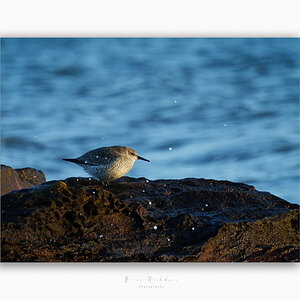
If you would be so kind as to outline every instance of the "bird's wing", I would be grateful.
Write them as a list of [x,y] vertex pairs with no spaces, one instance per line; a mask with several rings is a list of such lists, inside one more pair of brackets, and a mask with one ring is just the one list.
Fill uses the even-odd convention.
[[104,147],[93,150],[92,150],[77,158],[76,160],[80,161],[82,164],[93,165],[105,165],[109,163],[110,164],[112,163],[119,158],[119,154],[116,150],[111,148],[112,147]]

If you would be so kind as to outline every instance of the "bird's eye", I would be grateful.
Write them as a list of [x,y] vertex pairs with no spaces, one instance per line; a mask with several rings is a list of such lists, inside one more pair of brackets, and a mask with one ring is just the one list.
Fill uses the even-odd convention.
[[135,155],[132,151],[131,154],[131,155]]

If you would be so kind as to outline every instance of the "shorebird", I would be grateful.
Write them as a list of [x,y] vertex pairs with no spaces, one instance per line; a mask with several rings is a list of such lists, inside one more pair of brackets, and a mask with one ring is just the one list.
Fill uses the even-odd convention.
[[72,159],[63,159],[63,160],[75,163],[80,166],[83,167],[86,172],[93,177],[103,182],[108,182],[119,178],[123,176],[128,173],[131,169],[135,161],[138,159],[150,162],[149,160],[139,156],[135,150],[126,146],[112,146],[110,147],[103,147],[92,150],[76,158]]

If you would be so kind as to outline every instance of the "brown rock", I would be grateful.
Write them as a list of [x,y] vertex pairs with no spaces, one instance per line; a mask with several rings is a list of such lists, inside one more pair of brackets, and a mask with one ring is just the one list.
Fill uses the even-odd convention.
[[45,182],[46,180],[45,175],[42,171],[32,168],[24,168],[20,169],[15,169],[21,179],[21,180],[26,181],[30,183],[35,186]]
[[[150,181],[143,178],[136,179],[125,177],[104,187],[96,180],[85,178],[69,178],[63,181],[53,181],[44,183],[35,188],[16,191],[3,196],[1,200],[2,216],[2,261],[90,261],[144,261],[148,262],[199,261],[199,255],[204,244],[211,238],[217,235],[219,229],[229,223],[243,222],[247,224],[299,208],[297,204],[292,204],[269,193],[256,191],[254,187],[245,184],[203,179],[163,180]],[[233,261],[241,261],[246,258],[236,255]],[[288,238],[285,247],[293,247]],[[291,253],[290,260],[296,260],[294,252]],[[269,232],[273,227],[262,227]],[[284,256],[276,256],[280,260]],[[286,235],[292,234],[287,230]]]
[[297,209],[269,218],[265,218],[256,222],[238,223],[230,223],[225,225],[219,230],[217,235],[209,240],[203,247],[199,256],[195,259],[191,259],[188,261],[215,262],[234,262],[238,261],[249,262],[299,262],[299,210]]
[[1,166],[1,196],[15,190],[26,188],[30,188],[33,187],[33,183],[32,185],[31,183],[21,179],[16,171],[12,168],[8,166],[2,165]]

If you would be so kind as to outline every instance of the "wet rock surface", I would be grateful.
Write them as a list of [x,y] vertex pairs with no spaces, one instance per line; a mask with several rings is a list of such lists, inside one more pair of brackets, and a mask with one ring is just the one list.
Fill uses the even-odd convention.
[[[124,177],[105,186],[93,179],[85,178],[71,178],[61,181],[50,181],[33,188],[11,192],[1,197],[2,219],[2,261],[101,262],[126,262],[131,261],[140,262],[231,261],[255,261],[255,250],[252,256],[246,255],[242,250],[234,255],[221,254],[232,239],[237,241],[237,248],[246,249],[249,242],[245,236],[251,236],[251,230],[256,232],[251,241],[252,247],[270,247],[271,241],[276,242],[277,231],[280,232],[280,246],[275,254],[271,251],[267,256],[257,255],[258,261],[296,261],[300,259],[294,251],[299,245],[295,239],[299,227],[294,214],[298,211],[299,207],[269,193],[256,191],[254,187],[245,184],[222,181],[200,179],[164,180],[151,181],[144,178],[135,179]],[[271,225],[261,225],[256,229],[258,222],[266,222]],[[294,224],[284,227],[271,224]],[[261,236],[269,236],[271,240],[263,239]],[[272,216],[276,219],[263,219]],[[283,239],[284,233],[287,238]]]

